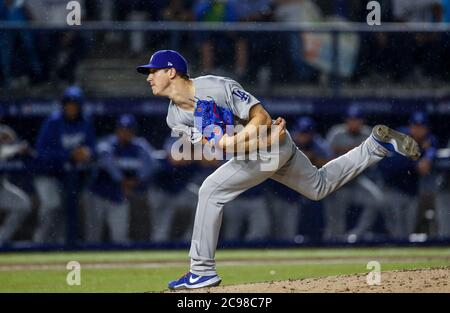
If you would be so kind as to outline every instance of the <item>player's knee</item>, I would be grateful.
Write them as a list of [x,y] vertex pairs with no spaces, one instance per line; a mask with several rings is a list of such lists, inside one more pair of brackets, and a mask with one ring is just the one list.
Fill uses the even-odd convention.
[[199,196],[198,194],[199,199],[204,199],[210,197],[212,197],[211,196],[216,188],[216,184],[211,180],[206,179],[202,184],[199,190]]

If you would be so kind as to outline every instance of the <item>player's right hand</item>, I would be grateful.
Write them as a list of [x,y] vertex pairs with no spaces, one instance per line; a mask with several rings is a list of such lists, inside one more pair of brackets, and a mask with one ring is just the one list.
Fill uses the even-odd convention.
[[286,122],[284,118],[280,117],[278,117],[273,124],[274,125],[276,125],[275,132],[272,132],[271,135],[273,136],[272,139],[275,139],[275,136],[278,136],[279,140],[283,140],[286,134]]

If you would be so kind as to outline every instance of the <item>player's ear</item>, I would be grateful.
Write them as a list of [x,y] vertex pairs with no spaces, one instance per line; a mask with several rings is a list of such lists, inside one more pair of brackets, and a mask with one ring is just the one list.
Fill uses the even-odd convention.
[[170,68],[169,71],[169,78],[174,79],[176,76],[177,75],[176,70],[175,68]]

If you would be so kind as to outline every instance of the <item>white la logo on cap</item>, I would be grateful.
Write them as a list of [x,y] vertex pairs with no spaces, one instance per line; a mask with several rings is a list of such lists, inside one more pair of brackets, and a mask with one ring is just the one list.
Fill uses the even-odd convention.
[[172,66],[174,65],[170,62],[168,62],[168,66]]

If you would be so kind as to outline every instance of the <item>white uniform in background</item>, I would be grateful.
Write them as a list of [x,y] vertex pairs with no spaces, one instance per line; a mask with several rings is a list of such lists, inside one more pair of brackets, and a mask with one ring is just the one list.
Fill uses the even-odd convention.
[[[0,246],[11,241],[15,233],[22,224],[25,219],[31,211],[31,202],[29,196],[21,189],[8,181],[6,175],[0,173],[0,210],[6,212],[6,217],[0,225]],[[11,142],[7,143],[0,139],[0,162],[7,161],[7,159],[14,157],[18,152],[21,144],[14,143],[17,137],[13,129],[5,125],[0,125],[0,138],[10,138]]]

